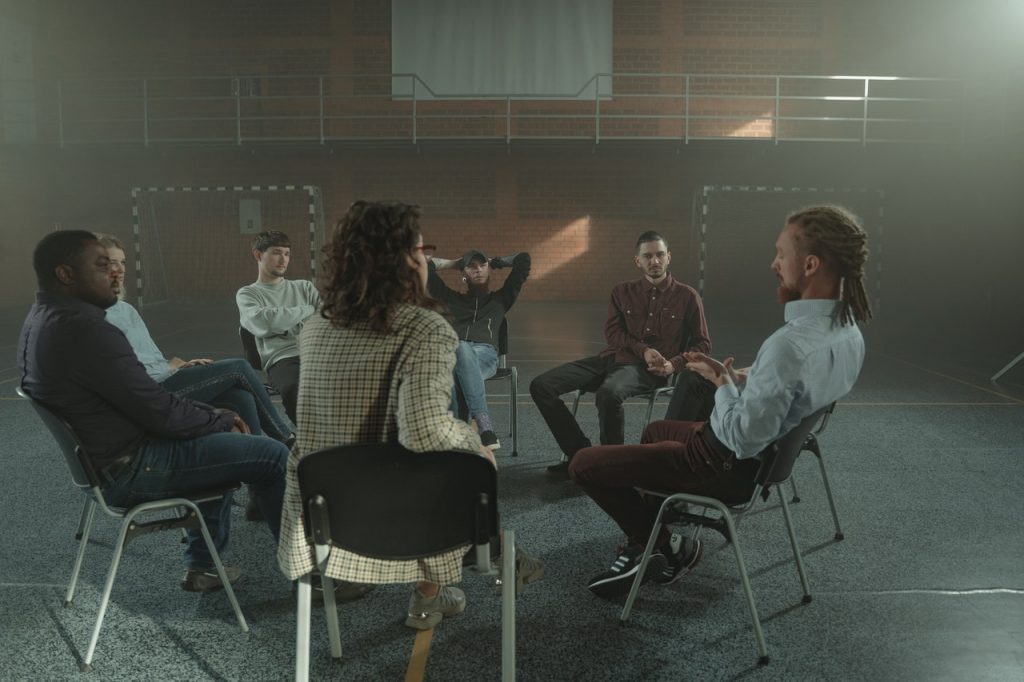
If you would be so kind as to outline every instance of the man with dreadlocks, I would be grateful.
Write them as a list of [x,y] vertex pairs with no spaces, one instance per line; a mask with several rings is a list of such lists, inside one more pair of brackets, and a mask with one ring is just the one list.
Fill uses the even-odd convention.
[[[866,235],[852,214],[836,206],[815,206],[791,214],[776,242],[776,255],[771,267],[779,279],[779,301],[785,305],[785,324],[763,343],[748,373],[734,370],[732,357],[720,362],[702,353],[685,353],[688,367],[716,385],[715,405],[708,422],[659,421],[651,423],[644,431],[640,445],[612,445],[581,449],[570,463],[570,476],[626,532],[627,544],[609,569],[590,580],[589,587],[598,596],[610,597],[627,593],[639,568],[644,543],[651,532],[656,511],[643,502],[637,487],[706,495],[730,503],[747,501],[753,491],[759,453],[771,442],[786,434],[806,417],[850,392],[864,360],[864,341],[856,322],[868,322],[871,313],[862,281],[867,254]],[[663,526],[643,580],[672,583],[700,560],[703,551],[699,540],[674,538]]]

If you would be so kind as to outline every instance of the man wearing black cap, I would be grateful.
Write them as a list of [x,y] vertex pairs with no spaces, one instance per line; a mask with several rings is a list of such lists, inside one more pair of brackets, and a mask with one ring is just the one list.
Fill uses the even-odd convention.
[[[488,259],[483,252],[473,249],[465,253],[460,259],[454,260],[432,257],[429,262],[428,288],[431,294],[445,305],[451,314],[451,322],[460,340],[456,353],[455,379],[464,396],[471,416],[476,422],[482,443],[492,449],[498,449],[500,444],[494,432],[486,400],[484,381],[495,374],[497,366],[497,347],[499,330],[506,314],[515,302],[530,272],[531,261],[528,253],[521,252],[498,258]],[[466,292],[455,291],[446,285],[436,272],[441,269],[459,269],[467,288]],[[490,288],[491,270],[511,266],[511,271],[500,289],[492,292]],[[453,397],[453,411],[457,413],[457,402]]]

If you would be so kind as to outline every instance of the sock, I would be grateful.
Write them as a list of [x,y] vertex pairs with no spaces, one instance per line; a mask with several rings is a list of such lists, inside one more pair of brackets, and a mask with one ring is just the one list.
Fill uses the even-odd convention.
[[480,415],[475,415],[474,418],[477,424],[478,432],[481,433],[485,431],[493,431],[493,426],[489,415],[484,414]]

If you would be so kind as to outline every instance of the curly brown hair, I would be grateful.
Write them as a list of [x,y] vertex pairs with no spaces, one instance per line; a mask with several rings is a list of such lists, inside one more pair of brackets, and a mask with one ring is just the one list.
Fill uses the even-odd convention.
[[441,305],[428,294],[419,273],[408,261],[420,238],[419,207],[400,203],[356,201],[338,222],[330,242],[323,249],[325,258],[319,285],[323,300],[321,315],[338,327],[349,327],[355,323],[367,321],[373,331],[389,333],[398,305],[410,304],[435,311],[441,311]]

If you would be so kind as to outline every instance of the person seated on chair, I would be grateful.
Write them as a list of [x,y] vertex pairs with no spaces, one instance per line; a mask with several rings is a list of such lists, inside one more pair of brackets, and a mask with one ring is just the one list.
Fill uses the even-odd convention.
[[249,426],[254,435],[267,435],[286,444],[293,440],[293,429],[273,404],[261,379],[244,359],[236,358],[215,361],[205,358],[186,361],[174,356],[168,361],[155,343],[138,311],[126,301],[124,284],[126,268],[125,255],[122,243],[114,236],[100,234],[99,241],[106,248],[110,264],[110,273],[118,301],[106,311],[106,320],[121,330],[148,374],[156,381],[180,397],[229,408],[240,416]]
[[[643,274],[641,279],[618,284],[612,290],[604,336],[609,346],[598,355],[567,363],[540,374],[529,385],[535,403],[565,456],[569,461],[580,450],[592,444],[559,396],[575,390],[594,391],[600,428],[600,442],[606,445],[624,443],[624,420],[623,401],[628,397],[653,390],[665,384],[667,377],[678,372],[676,392],[709,391],[703,378],[688,372],[680,372],[685,366],[684,352],[710,352],[711,345],[701,299],[695,290],[672,277],[668,270],[672,256],[664,237],[649,230],[638,237],[634,261]],[[569,462],[563,461],[547,468],[550,473],[567,474]]]
[[[785,305],[785,325],[766,339],[747,375],[733,370],[731,357],[719,362],[700,352],[686,353],[686,367],[716,385],[714,408],[708,422],[657,421],[645,428],[641,445],[592,447],[578,451],[569,468],[571,477],[619,526],[627,535],[627,544],[609,570],[594,577],[588,587],[604,598],[629,592],[657,512],[646,504],[636,488],[704,495],[729,503],[747,502],[755,486],[759,453],[810,415],[849,393],[858,376],[864,359],[864,341],[856,322],[867,322],[872,315],[863,285],[864,267],[867,256],[866,235],[854,216],[838,206],[815,206],[790,214],[776,242],[776,254],[771,266],[779,281],[779,301]],[[643,581],[672,582],[697,563],[703,554],[699,539],[672,543],[668,530],[662,526]]]
[[[104,319],[106,311],[118,301],[108,253],[93,233],[85,231],[55,231],[43,238],[35,248],[33,262],[40,289],[23,325],[18,342],[17,362],[24,392],[66,421],[81,443],[101,479],[103,496],[110,506],[131,506],[149,499],[182,496],[237,482],[247,483],[274,537],[278,537],[288,448],[272,438],[252,436],[246,423],[237,414],[179,397],[151,379],[122,332]],[[205,591],[223,587],[199,530],[190,530],[185,555],[187,570],[181,586],[187,591]],[[228,543],[231,512],[230,497],[199,505],[219,554]],[[230,581],[236,579],[241,571],[232,565],[227,571]]]
[[[494,431],[486,399],[484,381],[497,373],[498,335],[505,316],[514,304],[530,272],[531,262],[529,253],[519,252],[504,257],[488,259],[480,250],[469,250],[459,259],[453,260],[436,257],[429,258],[428,289],[432,296],[443,303],[449,312],[452,324],[459,338],[454,372],[457,387],[461,390],[471,418],[475,421],[482,443],[493,450],[499,449],[500,443]],[[468,291],[461,292],[448,288],[436,271],[449,268],[460,270]],[[500,290],[491,292],[490,288],[491,270],[512,267]],[[453,395],[452,412],[459,413],[457,396]]]
[[[440,312],[442,306],[426,292],[428,265],[419,224],[419,208],[405,204],[356,201],[339,222],[327,248],[320,286],[325,299],[321,314],[307,321],[298,340],[302,360],[298,402],[301,429],[288,464],[286,498],[278,556],[281,568],[291,580],[309,573],[317,565],[305,529],[296,473],[299,460],[305,455],[330,446],[370,442],[398,443],[415,452],[462,450],[477,452],[494,463],[494,456],[468,424],[459,420],[449,411],[457,336]],[[428,629],[442,618],[465,610],[464,593],[450,584],[459,581],[466,547],[422,560],[392,561],[373,559],[333,546],[324,571],[331,578],[372,583],[414,582],[406,624],[417,629]],[[527,583],[542,576],[542,565],[520,550],[517,554],[517,578]]]
[[285,233],[278,231],[265,231],[256,236],[252,244],[252,255],[258,266],[258,281],[237,290],[236,301],[240,316],[240,325],[254,335],[259,353],[270,384],[279,391],[286,412],[295,425],[300,362],[297,340],[304,321],[316,313],[321,303],[320,296],[313,283],[307,280],[289,280],[284,277],[290,261],[290,239]]

